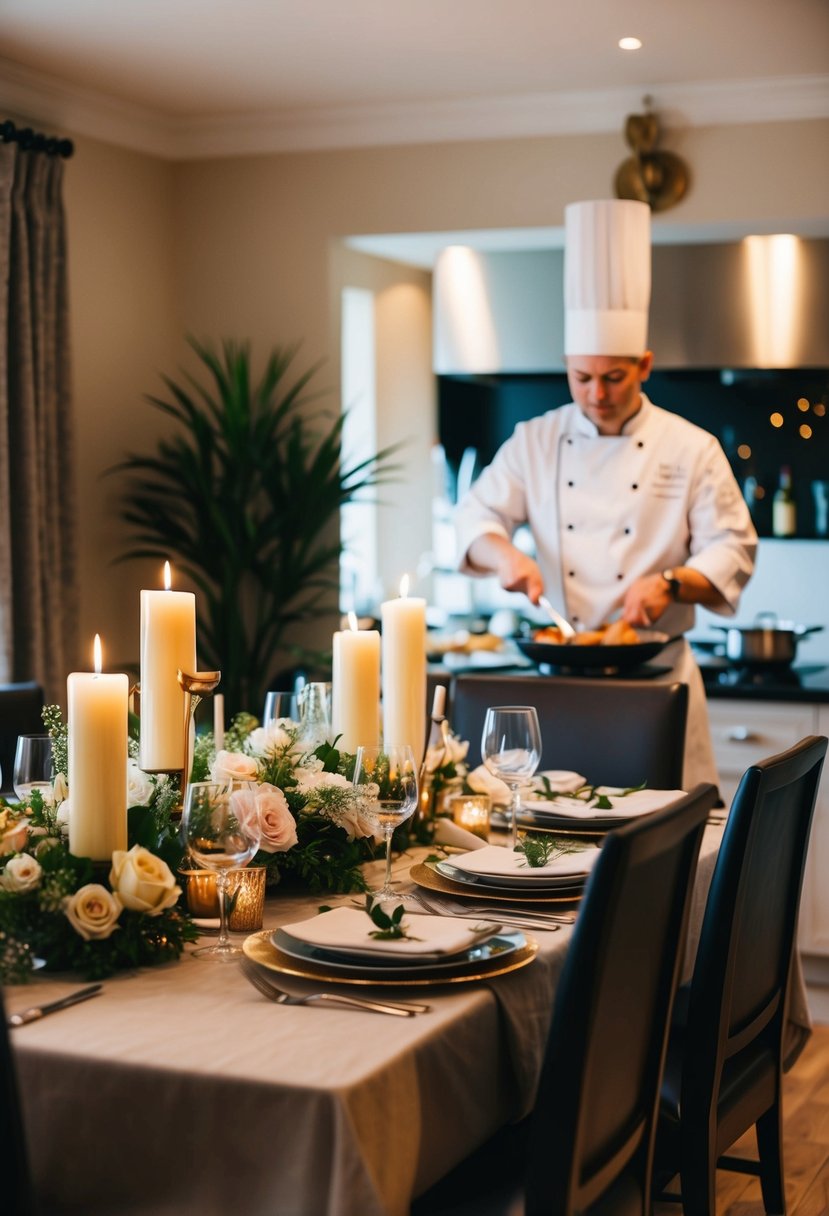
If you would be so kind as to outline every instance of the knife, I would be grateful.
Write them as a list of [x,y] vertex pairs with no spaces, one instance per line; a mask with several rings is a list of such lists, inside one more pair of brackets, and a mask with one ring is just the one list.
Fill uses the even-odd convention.
[[102,991],[102,984],[98,983],[81,989],[74,993],[44,1005],[31,1007],[19,1013],[8,1016],[7,1023],[9,1027],[17,1027],[38,1020],[49,1014],[71,1006],[97,995]]

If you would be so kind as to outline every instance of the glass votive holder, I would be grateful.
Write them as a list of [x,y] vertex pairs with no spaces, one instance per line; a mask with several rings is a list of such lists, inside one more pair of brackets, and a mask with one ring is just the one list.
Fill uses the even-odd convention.
[[450,802],[451,817],[456,824],[484,840],[489,840],[491,800],[487,794],[456,794],[451,797]]
[[[266,885],[266,868],[262,866],[244,868],[229,874],[228,897],[232,905],[228,920],[228,930],[236,932],[250,932],[262,928]],[[201,919],[214,919],[219,917],[218,899],[215,874],[207,869],[181,870],[180,875],[186,880],[186,893],[188,908],[193,917]]]

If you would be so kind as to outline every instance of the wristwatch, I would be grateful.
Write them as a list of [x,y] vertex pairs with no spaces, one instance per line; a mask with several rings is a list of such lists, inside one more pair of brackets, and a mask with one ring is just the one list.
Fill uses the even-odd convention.
[[667,568],[661,572],[661,577],[666,581],[671,599],[678,602],[681,585],[681,580],[677,577],[676,572],[673,568]]

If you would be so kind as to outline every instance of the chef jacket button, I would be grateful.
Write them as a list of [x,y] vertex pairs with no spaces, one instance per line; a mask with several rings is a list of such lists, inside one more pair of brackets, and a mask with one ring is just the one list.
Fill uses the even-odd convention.
[[571,570],[568,572],[568,576],[572,578],[573,577],[575,577],[575,571]]
[[574,530],[574,526],[572,523],[567,525],[567,530]]
[[644,443],[641,440],[637,442],[637,447],[641,449],[642,448],[644,447]]
[[576,615],[572,615],[570,619],[571,619],[572,622],[578,623],[578,622],[580,618]]
[[638,488],[638,483],[632,483],[632,487],[631,485],[632,490],[636,491],[639,487]]
[[574,443],[573,442],[572,438],[568,438],[567,441],[566,441],[568,445],[572,445]]
[[571,480],[567,482],[568,487],[572,488],[574,486],[574,482]]
[[625,577],[624,576],[622,573],[618,573],[616,577],[617,577],[617,580],[621,580]]
[[625,527],[624,532],[625,535],[629,535],[631,532],[631,528],[629,527]]

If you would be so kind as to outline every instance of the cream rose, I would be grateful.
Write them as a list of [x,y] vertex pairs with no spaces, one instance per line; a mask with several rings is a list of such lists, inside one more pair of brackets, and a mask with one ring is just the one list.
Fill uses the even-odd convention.
[[87,941],[107,939],[118,927],[117,922],[123,907],[120,899],[101,884],[91,883],[82,887],[72,895],[65,898],[62,902],[63,910],[76,932]]
[[267,782],[253,788],[234,791],[231,795],[231,806],[242,826],[258,824],[261,850],[268,853],[287,852],[298,842],[295,820],[289,809],[283,791]]
[[0,877],[0,884],[5,890],[21,894],[34,889],[39,885],[42,869],[38,861],[30,855],[24,854],[10,859]]
[[20,852],[26,847],[29,831],[29,821],[25,818],[19,819],[13,816],[9,810],[0,811],[0,856],[12,853]]
[[128,852],[116,849],[112,855],[112,866],[109,878],[113,891],[128,910],[155,916],[175,904],[181,893],[181,888],[175,883],[175,879],[166,862],[145,848],[136,845]]
[[249,781],[255,779],[258,771],[258,762],[252,757],[242,753],[220,750],[216,755],[211,770],[211,780],[215,783],[220,783],[232,781]]
[[[292,735],[284,728],[283,724],[294,725],[287,719],[277,719],[267,726],[254,729],[247,737],[247,747],[254,754],[264,756],[272,756],[285,750],[295,741]],[[298,750],[295,746],[292,750]]]
[[299,792],[306,794],[313,790],[328,786],[351,787],[351,782],[341,774],[308,767],[301,767],[294,771]]
[[148,805],[154,791],[155,784],[151,776],[142,771],[135,760],[129,759],[127,765],[127,807]]

